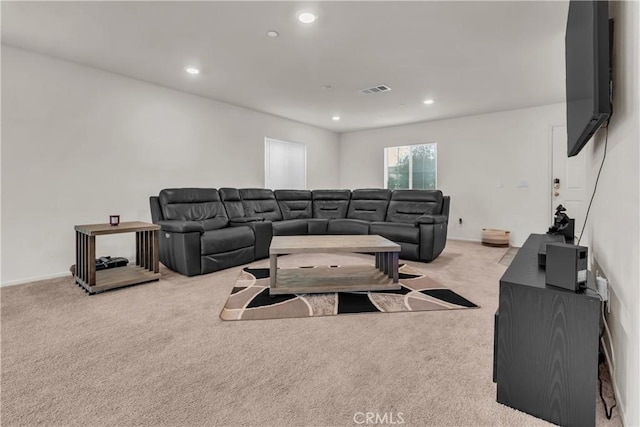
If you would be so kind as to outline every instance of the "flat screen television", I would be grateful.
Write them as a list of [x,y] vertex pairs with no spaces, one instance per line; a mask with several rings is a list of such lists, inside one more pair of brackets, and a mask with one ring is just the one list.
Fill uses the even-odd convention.
[[607,1],[570,0],[565,39],[567,121],[568,157],[577,155],[598,129],[610,116],[612,112],[610,98],[611,89],[610,56],[610,27]]

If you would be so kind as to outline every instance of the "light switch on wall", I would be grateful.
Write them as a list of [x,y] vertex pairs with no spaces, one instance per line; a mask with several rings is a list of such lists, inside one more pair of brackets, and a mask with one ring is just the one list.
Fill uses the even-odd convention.
[[504,186],[503,182],[502,181],[498,179],[496,182],[496,188],[503,188]]
[[529,186],[529,184],[527,180],[524,180],[520,181],[517,187],[520,188],[528,188]]

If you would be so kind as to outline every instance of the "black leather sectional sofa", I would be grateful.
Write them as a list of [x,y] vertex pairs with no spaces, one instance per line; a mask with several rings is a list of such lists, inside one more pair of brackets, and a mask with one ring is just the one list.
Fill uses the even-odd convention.
[[401,245],[400,258],[430,263],[444,250],[446,239],[450,198],[438,190],[400,190],[372,189],[344,190],[284,190],[219,188],[181,188],[162,190],[159,195],[150,197],[151,216],[154,223],[161,226],[160,243],[160,261],[169,268],[187,276],[205,274],[267,257],[272,235],[343,234],[378,234]]

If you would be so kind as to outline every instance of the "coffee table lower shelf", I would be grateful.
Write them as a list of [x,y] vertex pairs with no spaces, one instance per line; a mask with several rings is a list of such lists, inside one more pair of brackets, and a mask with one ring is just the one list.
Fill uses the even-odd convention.
[[306,268],[277,269],[276,282],[270,286],[270,295],[302,293],[319,293],[394,290],[400,289],[399,283],[394,283],[394,279],[374,266],[366,265],[350,265],[334,267],[321,266]]
[[80,278],[76,276],[76,282],[84,288],[91,294],[104,291],[115,288],[136,284],[158,280],[160,279],[161,274],[149,270],[139,266],[131,265],[120,267],[96,271],[95,276],[95,285],[90,286]]

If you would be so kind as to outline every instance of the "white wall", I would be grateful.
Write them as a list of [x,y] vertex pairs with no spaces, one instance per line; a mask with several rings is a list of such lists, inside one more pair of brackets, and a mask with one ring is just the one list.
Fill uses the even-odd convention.
[[[480,240],[482,228],[497,228],[511,230],[511,245],[520,246],[531,232],[546,232],[551,222],[549,157],[551,125],[565,124],[565,104],[545,106],[371,130],[346,133],[341,136],[340,153],[340,187],[350,188],[382,187],[384,183],[383,158],[383,147],[437,142],[438,189],[451,196],[450,218],[448,236],[452,238]],[[527,188],[517,188],[524,180],[529,184]],[[463,226],[458,226],[458,218],[463,218]],[[504,187],[497,187],[499,181]]]
[[[140,220],[150,221],[148,197],[167,187],[251,187],[264,185],[264,136],[307,143],[309,188],[331,188],[339,186],[339,170],[337,164],[339,136],[332,132],[265,114],[241,108],[3,45],[2,50],[2,281],[3,285],[52,276],[67,271],[74,262],[74,225],[107,222],[109,214],[120,214],[122,221]],[[98,254],[133,257],[133,249],[127,237],[98,239]]]
[[[614,96],[613,115],[610,122],[606,158],[587,225],[589,232],[587,244],[597,265],[608,279],[610,284],[611,312],[607,317],[611,331],[615,358],[614,367],[614,379],[620,406],[623,411],[625,425],[640,426],[640,373],[639,369],[640,359],[640,226],[640,83],[639,29],[640,11],[639,2],[610,2],[610,15],[615,21],[614,52]],[[585,149],[591,151],[590,178],[590,188],[593,188],[604,151],[606,130],[600,130]]]

